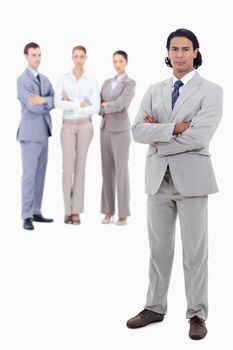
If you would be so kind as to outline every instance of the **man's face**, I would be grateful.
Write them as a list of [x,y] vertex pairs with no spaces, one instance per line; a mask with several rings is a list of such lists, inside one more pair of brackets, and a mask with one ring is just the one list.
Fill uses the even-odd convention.
[[35,70],[39,67],[41,60],[41,51],[39,47],[37,48],[29,48],[28,53],[29,54],[25,54],[25,57],[28,63],[28,66]]
[[183,76],[193,70],[193,62],[196,57],[197,57],[198,49],[193,49],[193,42],[185,37],[175,37],[173,38],[172,38],[170,43],[170,47],[168,51],[168,57],[170,60],[171,64],[173,68],[173,72],[175,76],[178,75],[179,77]]

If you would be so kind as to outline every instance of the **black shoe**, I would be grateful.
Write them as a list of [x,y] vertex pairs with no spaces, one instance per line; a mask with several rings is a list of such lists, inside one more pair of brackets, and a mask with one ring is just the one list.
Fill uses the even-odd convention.
[[164,314],[157,313],[150,310],[144,309],[144,310],[134,317],[128,320],[126,324],[128,328],[136,328],[143,327],[151,323],[164,321],[163,320],[164,318]]
[[49,223],[53,222],[53,219],[48,218],[44,218],[41,214],[34,214],[33,217],[33,221],[38,222],[47,223]]
[[23,228],[27,230],[34,230],[34,226],[33,225],[32,220],[31,218],[27,218],[23,220]]

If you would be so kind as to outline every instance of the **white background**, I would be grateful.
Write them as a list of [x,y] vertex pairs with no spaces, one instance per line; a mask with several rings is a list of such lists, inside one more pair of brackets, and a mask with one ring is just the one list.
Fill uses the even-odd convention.
[[[34,350],[149,349],[177,347],[181,349],[232,348],[232,319],[233,305],[232,242],[232,141],[232,87],[230,77],[232,73],[232,18],[228,0],[216,3],[212,1],[151,1],[147,0],[135,2],[119,0],[79,1],[67,0],[63,2],[41,1],[35,2],[23,0],[2,2],[0,14],[1,50],[0,81],[1,113],[0,146],[1,156],[0,184],[1,196],[0,272],[0,350]],[[23,231],[20,216],[20,196],[21,167],[20,148],[15,137],[20,115],[20,107],[16,97],[16,78],[25,69],[26,63],[23,54],[23,47],[30,41],[38,42],[42,50],[41,72],[47,75],[55,87],[59,76],[72,68],[71,53],[73,46],[80,44],[86,46],[88,54],[86,69],[94,75],[101,85],[105,79],[115,75],[112,65],[112,53],[120,48],[128,52],[129,57],[128,74],[137,81],[136,95],[130,107],[130,116],[133,121],[143,95],[149,84],[162,80],[170,76],[172,72],[164,63],[166,40],[171,31],[183,27],[192,30],[198,37],[203,60],[199,73],[208,79],[219,83],[224,89],[224,117],[211,145],[212,159],[221,193],[210,197],[209,206],[209,296],[210,312],[207,324],[210,334],[198,344],[188,338],[189,325],[185,317],[185,300],[179,228],[177,224],[176,251],[169,294],[169,310],[163,323],[136,330],[128,330],[125,325],[126,320],[143,309],[147,289],[149,253],[146,224],[146,196],[144,192],[144,170],[146,146],[132,142],[130,155],[131,205],[132,214],[128,226],[100,225],[100,212],[101,176],[99,138],[100,116],[93,119],[95,134],[89,150],[86,173],[85,212],[81,217],[82,223],[79,227],[64,225],[63,201],[61,187],[61,152],[60,141],[61,113],[58,109],[52,112],[54,134],[50,140],[49,156],[43,205],[43,214],[55,218],[54,224],[35,224],[36,228],[33,232]]]

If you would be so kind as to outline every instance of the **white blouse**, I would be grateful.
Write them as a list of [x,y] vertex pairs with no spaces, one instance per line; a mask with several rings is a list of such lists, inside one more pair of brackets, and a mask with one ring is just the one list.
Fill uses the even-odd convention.
[[[94,114],[98,114],[100,109],[100,90],[96,81],[96,80],[85,72],[81,76],[78,81],[71,70],[59,79],[55,93],[55,107],[63,109],[63,119],[75,119],[86,118],[90,117]],[[79,106],[82,101],[89,101],[92,105],[84,107]],[[70,100],[63,100],[63,94],[67,96]]]

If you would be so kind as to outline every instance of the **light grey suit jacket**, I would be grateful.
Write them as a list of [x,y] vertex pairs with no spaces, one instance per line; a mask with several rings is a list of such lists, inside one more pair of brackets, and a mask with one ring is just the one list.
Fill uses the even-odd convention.
[[[203,78],[197,72],[194,77],[185,85],[182,92],[177,100],[173,110],[171,105],[172,85],[172,78],[150,86],[144,97],[132,128],[132,132],[134,140],[149,145],[146,161],[146,193],[150,194],[154,194],[158,191],[168,165],[169,165],[174,184],[178,192],[185,196],[202,196],[217,192],[218,190],[210,158],[210,154],[208,149],[209,143],[219,124],[222,114],[222,109],[223,99],[221,87]],[[185,122],[191,122],[191,127],[184,132],[174,137],[172,134],[175,123]],[[152,124],[144,123],[142,118],[147,114],[152,115],[156,118],[157,122]]]
[[101,125],[101,129],[105,129],[106,131],[115,132],[125,131],[130,130],[130,123],[128,113],[128,108],[131,101],[135,94],[135,90],[136,82],[126,75],[112,91],[111,86],[112,79],[107,79],[104,83],[101,90],[101,102],[106,102],[108,103],[107,107],[101,109],[100,114],[103,118]]
[[49,111],[54,107],[54,92],[51,84],[48,78],[40,73],[41,96],[46,97],[47,103],[40,105],[36,105],[32,106],[28,105],[28,98],[34,94],[40,95],[39,81],[28,69],[24,69],[26,70],[21,74],[17,80],[17,90],[18,98],[21,104],[21,118],[19,127],[17,133],[17,139],[20,141],[30,141],[41,142],[45,141],[47,137],[52,135],[52,126],[51,119]]

